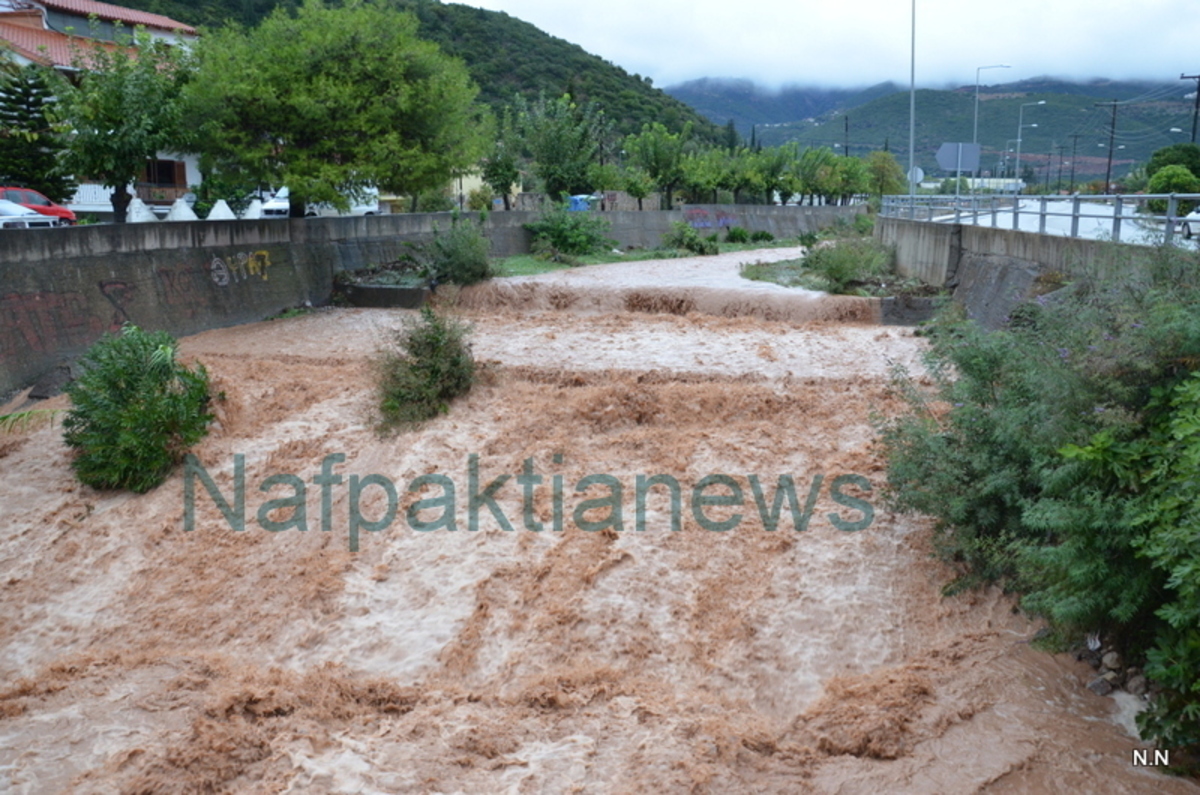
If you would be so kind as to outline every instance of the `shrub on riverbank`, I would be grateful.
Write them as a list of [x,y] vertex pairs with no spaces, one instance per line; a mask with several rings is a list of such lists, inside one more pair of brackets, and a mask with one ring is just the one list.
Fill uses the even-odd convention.
[[80,481],[99,489],[128,489],[141,494],[160,484],[189,447],[208,434],[209,378],[202,364],[193,369],[176,362],[177,342],[166,331],[148,332],[128,323],[118,335],[107,335],[97,342],[80,358],[83,374],[64,389],[73,404],[63,421],[65,443],[76,452],[71,465]]
[[908,413],[879,423],[888,460],[889,490],[894,507],[937,517],[936,549],[961,572],[947,591],[998,580],[1023,594],[1023,607],[1046,618],[1064,641],[1098,631],[1125,649],[1127,659],[1143,662],[1155,689],[1152,708],[1139,718],[1144,733],[1168,748],[1200,751],[1200,510],[1195,499],[1200,478],[1200,267],[1196,253],[1165,247],[1143,268],[1130,264],[1119,280],[1081,279],[1055,293],[1018,307],[1003,330],[989,333],[955,313],[945,313],[932,328],[928,366],[936,386],[931,393],[900,371],[894,385],[908,403]]
[[451,317],[438,314],[427,304],[420,311],[419,317],[407,323],[396,333],[393,346],[381,352],[377,361],[379,377],[379,403],[381,415],[381,427],[384,431],[409,428],[447,412],[453,399],[468,392],[475,382],[476,370],[475,362],[466,339],[471,330],[465,324]]

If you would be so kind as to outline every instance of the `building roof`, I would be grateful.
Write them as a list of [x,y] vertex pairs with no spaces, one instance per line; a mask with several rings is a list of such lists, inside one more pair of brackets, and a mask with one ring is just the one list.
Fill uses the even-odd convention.
[[172,32],[178,31],[185,34],[197,35],[195,28],[162,15],[136,10],[93,0],[32,0],[45,8],[85,17],[95,14],[101,20],[123,23],[132,26],[140,25]]
[[0,40],[6,43],[19,55],[30,61],[57,67],[69,67],[71,63],[70,37],[53,31],[31,28],[27,26],[11,24],[0,18]]
[[[52,67],[65,68],[72,68],[72,41],[78,46],[83,42],[77,37],[73,37],[53,31],[32,28],[24,25],[12,24],[4,20],[4,15],[0,15],[0,46],[6,43],[18,54],[28,60]],[[101,42],[105,47],[111,43]]]

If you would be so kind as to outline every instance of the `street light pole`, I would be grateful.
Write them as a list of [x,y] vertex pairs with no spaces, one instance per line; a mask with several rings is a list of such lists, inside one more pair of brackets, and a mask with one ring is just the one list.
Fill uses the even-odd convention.
[[[1021,104],[1019,111],[1019,118],[1016,155],[1015,175],[1016,179],[1014,183],[1015,187],[1015,194],[1021,193],[1021,182],[1020,165],[1023,123],[1023,111],[1025,106],[1046,105],[1045,99],[1040,101]],[[1036,127],[1036,124],[1031,124],[1030,127]]]
[[910,141],[909,152],[909,176],[910,214],[915,206],[915,107],[915,44],[916,22],[916,0],[911,1],[911,42],[910,65],[910,114],[909,137]]
[[1012,68],[1006,64],[997,64],[977,67],[977,72],[975,88],[974,109],[974,119],[972,144],[978,144],[978,118],[979,100],[980,78],[980,72],[985,69],[1006,68]]

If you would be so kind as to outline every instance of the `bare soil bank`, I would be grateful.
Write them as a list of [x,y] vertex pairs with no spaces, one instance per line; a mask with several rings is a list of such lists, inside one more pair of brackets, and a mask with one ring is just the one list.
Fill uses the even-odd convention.
[[[0,437],[0,677],[0,782],[11,792],[1042,792],[1197,792],[1194,785],[1130,766],[1134,741],[1121,726],[1121,703],[1085,691],[1088,666],[1030,650],[1034,627],[995,591],[942,599],[947,572],[930,558],[927,524],[888,512],[878,495],[884,473],[867,418],[900,408],[885,386],[888,359],[916,366],[922,343],[908,329],[625,311],[544,311],[510,303],[468,311],[477,358],[490,362],[486,382],[421,431],[380,440],[371,430],[370,354],[410,312],[340,310],[204,333],[184,340],[184,355],[205,362],[224,396],[212,434],[193,452],[227,498],[233,493],[235,455],[244,455],[247,529],[238,534],[197,484],[195,531],[184,533],[184,473],[144,496],[96,492],[73,481],[58,426]],[[394,481],[399,501],[396,521],[347,550],[351,475]],[[512,478],[495,491],[495,507],[516,528],[510,532],[481,504],[478,532],[467,531],[470,457],[478,456],[479,490],[530,461],[545,481],[531,490],[529,520],[545,524],[542,533],[524,529],[524,488]],[[307,483],[307,531],[266,532],[255,519],[261,505],[292,490],[258,491],[266,477],[293,473]],[[406,486],[421,475],[445,475],[457,490],[458,531],[416,532],[404,519],[412,504],[444,495],[436,486],[411,494]],[[612,493],[597,485],[578,495],[574,484],[589,474],[611,475],[623,485],[625,529],[587,532],[573,522],[578,503]],[[793,475],[801,504],[815,493],[806,531],[796,532],[786,508],[777,531],[764,530],[748,476],[760,478],[769,504],[780,475]],[[712,521],[745,514],[736,529],[703,530],[690,508],[690,487],[711,474],[729,474],[743,491],[744,505],[705,507]],[[638,475],[667,474],[683,485],[682,531],[670,530],[670,504],[660,488],[647,499],[645,531],[633,528]],[[873,506],[870,526],[847,533],[830,518],[861,519],[865,512],[836,501],[832,481],[841,474],[860,474],[875,486],[871,494],[842,485]],[[330,532],[321,531],[322,493],[312,480],[332,453],[342,482],[329,486]],[[358,500],[368,521],[386,512],[385,489],[370,485]],[[554,533],[553,477],[564,482],[565,530]],[[584,510],[579,520],[602,521],[608,510]],[[266,518],[283,522],[290,510],[266,511]]]

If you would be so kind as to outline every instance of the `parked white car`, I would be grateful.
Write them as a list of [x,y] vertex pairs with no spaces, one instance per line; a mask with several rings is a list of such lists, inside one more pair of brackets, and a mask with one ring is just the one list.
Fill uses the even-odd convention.
[[60,225],[60,219],[55,216],[44,215],[7,199],[0,199],[0,229],[52,228]]
[[[379,210],[378,191],[374,189],[365,189],[365,200],[361,202],[353,202],[348,210],[340,213],[332,204],[324,203],[307,205],[305,215],[309,217],[361,216],[378,214]],[[287,187],[281,187],[272,198],[264,202],[262,208],[262,217],[267,218],[286,218],[289,214],[289,191]]]
[[1200,234],[1200,207],[1181,219],[1181,230],[1184,238],[1191,239],[1194,234]]

